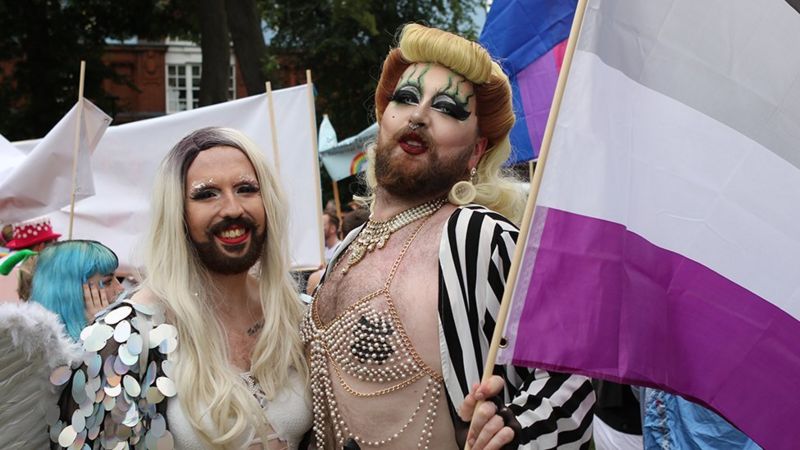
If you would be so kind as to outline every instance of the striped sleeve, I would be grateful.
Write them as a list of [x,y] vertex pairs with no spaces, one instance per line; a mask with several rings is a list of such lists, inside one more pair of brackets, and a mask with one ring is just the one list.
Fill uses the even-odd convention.
[[[439,254],[440,284],[439,300],[440,336],[442,367],[450,403],[457,410],[468,393],[470,385],[480,381],[496,321],[519,230],[499,214],[478,206],[469,206],[456,211],[448,221],[443,231]],[[493,372],[506,380],[505,400],[522,426],[520,449],[577,449],[590,448],[592,411],[595,396],[589,379],[582,376],[509,365],[497,365]]]

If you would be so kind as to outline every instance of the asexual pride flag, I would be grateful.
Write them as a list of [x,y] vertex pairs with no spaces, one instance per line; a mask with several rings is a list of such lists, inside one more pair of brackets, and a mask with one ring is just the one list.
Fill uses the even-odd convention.
[[620,0],[589,0],[528,238],[506,331],[511,343],[499,360],[570,372],[677,392],[715,409],[766,449],[799,448],[800,430],[795,416],[800,409],[800,50],[800,13],[784,0],[736,1],[686,0],[656,1]]
[[577,0],[495,0],[490,10],[479,40],[501,64],[511,79],[514,105],[517,120],[510,137],[512,148],[511,165],[537,158],[545,127],[575,10]]

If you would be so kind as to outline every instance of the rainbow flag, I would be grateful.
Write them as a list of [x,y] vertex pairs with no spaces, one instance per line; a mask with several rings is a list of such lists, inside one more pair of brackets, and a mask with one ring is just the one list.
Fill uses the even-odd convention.
[[511,165],[528,161],[537,158],[543,135],[575,10],[577,0],[495,0],[492,5],[479,40],[501,64],[511,80],[514,106],[517,116],[517,120],[510,137],[512,148]]
[[378,127],[377,123],[363,130],[356,135],[324,148],[320,147],[320,157],[332,180],[337,181],[359,173],[366,170],[367,165],[366,150],[376,139]]
[[800,55],[800,15],[786,0],[763,0],[756,2],[589,0],[547,161],[506,328],[509,344],[498,360],[670,390],[712,408],[766,449],[795,449],[800,445],[800,431],[794,415],[800,410]]

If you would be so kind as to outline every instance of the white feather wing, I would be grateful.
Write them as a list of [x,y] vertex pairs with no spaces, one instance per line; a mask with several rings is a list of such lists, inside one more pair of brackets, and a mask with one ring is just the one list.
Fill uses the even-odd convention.
[[50,383],[50,375],[54,369],[81,359],[83,354],[82,348],[68,337],[57,316],[37,303],[0,303],[0,431],[0,449],[33,449],[48,448],[50,441],[45,418],[48,412],[56,413],[59,390]]

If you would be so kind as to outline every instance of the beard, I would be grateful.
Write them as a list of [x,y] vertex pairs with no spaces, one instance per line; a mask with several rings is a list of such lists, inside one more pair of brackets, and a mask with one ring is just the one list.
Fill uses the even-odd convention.
[[375,151],[375,173],[377,184],[391,194],[404,199],[428,199],[446,195],[455,183],[466,178],[468,162],[472,153],[466,148],[459,150],[452,160],[443,161],[437,148],[424,130],[415,131],[427,146],[426,152],[413,159],[420,159],[423,154],[426,160],[409,162],[402,161],[404,154],[393,157],[393,151],[402,137],[409,131],[404,128],[398,135],[391,138],[386,142],[378,141]]
[[[208,271],[225,275],[241,274],[248,271],[259,260],[266,237],[266,227],[263,233],[258,234],[256,224],[250,220],[245,218],[225,219],[212,226],[206,233],[206,241],[202,242],[191,240],[199,259]],[[231,256],[223,252],[214,238],[215,234],[233,225],[239,225],[245,228],[250,234],[249,243],[224,246],[234,251],[238,251],[248,244],[247,251],[241,256]]]

